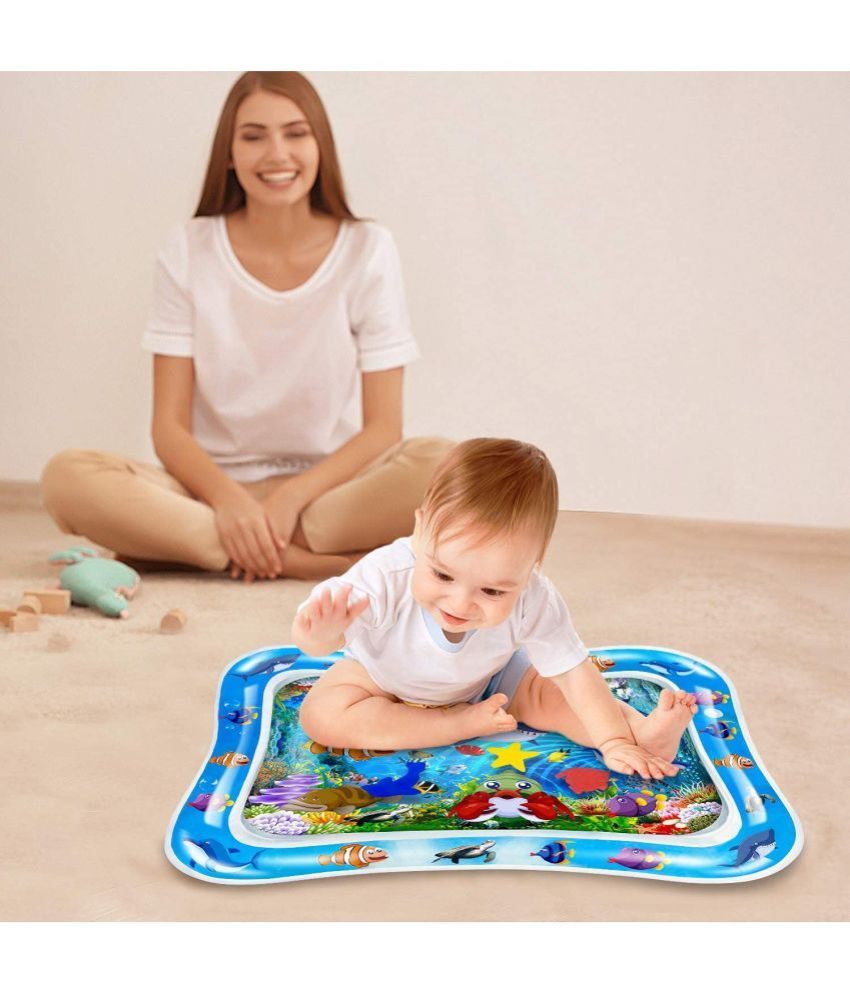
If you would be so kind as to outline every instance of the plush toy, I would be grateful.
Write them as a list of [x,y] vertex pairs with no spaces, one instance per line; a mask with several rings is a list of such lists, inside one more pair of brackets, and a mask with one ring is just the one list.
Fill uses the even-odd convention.
[[125,618],[129,615],[127,599],[131,599],[140,588],[141,580],[137,572],[130,567],[116,560],[102,558],[96,550],[85,547],[73,547],[50,556],[49,563],[68,564],[61,573],[59,579],[61,587],[71,592],[71,599],[74,604],[93,607],[106,616]]

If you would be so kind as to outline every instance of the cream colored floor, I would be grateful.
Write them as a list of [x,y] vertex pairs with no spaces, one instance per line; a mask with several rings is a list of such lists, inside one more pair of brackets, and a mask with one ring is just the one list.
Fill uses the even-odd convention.
[[[734,525],[604,514],[563,513],[547,561],[546,570],[568,599],[576,624],[588,645],[631,643],[678,648],[716,662],[736,684],[752,736],[766,766],[803,821],[806,837],[805,851],[787,870],[751,884],[710,887],[589,875],[516,872],[400,873],[243,888],[217,887],[183,876],[166,861],[161,848],[169,819],[210,744],[218,678],[229,661],[255,647],[288,641],[290,616],[310,585],[288,581],[249,586],[198,574],[149,574],[127,621],[112,621],[75,607],[68,616],[45,618],[38,634],[0,634],[0,791],[3,835],[0,850],[0,917],[4,920],[512,920],[847,920],[849,909],[847,823],[850,533],[830,530]],[[27,487],[0,486],[0,605],[14,606],[23,588],[55,579],[46,556],[68,544],[39,509]],[[189,627],[177,637],[157,634],[158,619],[171,607],[184,608]],[[63,632],[73,643],[64,653],[46,651],[49,633]]]

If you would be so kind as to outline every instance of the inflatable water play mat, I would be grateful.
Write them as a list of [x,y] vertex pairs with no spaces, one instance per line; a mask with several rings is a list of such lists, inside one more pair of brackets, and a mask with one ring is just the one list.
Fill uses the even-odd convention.
[[694,692],[699,706],[674,761],[682,768],[677,776],[656,782],[610,772],[599,755],[556,734],[527,728],[444,747],[393,752],[331,749],[308,739],[299,724],[299,708],[314,682],[338,657],[309,658],[293,647],[273,647],[253,652],[230,665],[221,680],[216,711],[216,731],[209,754],[173,816],[166,842],[167,858],[183,873],[215,883],[248,884],[299,880],[324,875],[430,869],[528,869],[616,874],[695,883],[733,883],[765,877],[787,866],[803,848],[801,824],[763,765],[747,732],[735,690],[717,667],[675,651],[641,647],[606,647],[592,653],[612,693],[645,714],[652,710],[663,687]]

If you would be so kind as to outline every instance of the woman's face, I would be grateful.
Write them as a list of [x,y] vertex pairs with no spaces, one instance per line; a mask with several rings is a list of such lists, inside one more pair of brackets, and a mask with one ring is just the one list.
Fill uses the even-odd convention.
[[294,101],[279,94],[258,90],[244,99],[237,110],[231,152],[232,165],[248,199],[264,206],[274,207],[291,206],[308,196],[318,174],[319,162],[319,147],[305,115]]

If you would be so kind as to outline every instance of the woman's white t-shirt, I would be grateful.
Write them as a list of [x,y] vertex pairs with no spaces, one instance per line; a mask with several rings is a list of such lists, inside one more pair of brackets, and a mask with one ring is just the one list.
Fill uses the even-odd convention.
[[153,304],[142,347],[156,354],[193,358],[194,366],[193,434],[206,453],[234,480],[257,481],[273,475],[303,472],[345,443],[361,428],[360,374],[403,366],[419,356],[405,302],[398,252],[390,232],[373,222],[342,222],[330,252],[306,282],[289,291],[274,291],[246,271],[231,248],[224,216],[195,218],[172,229],[157,259]]

